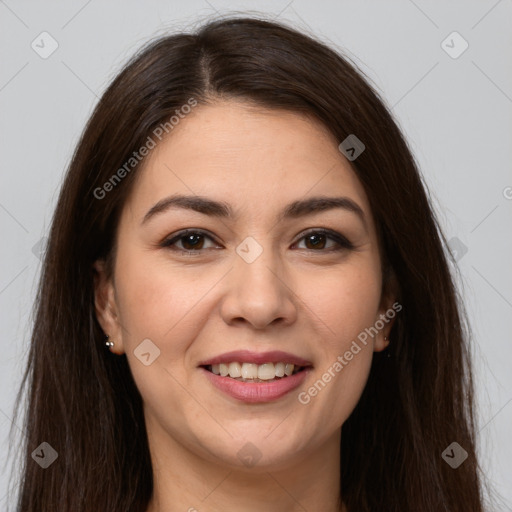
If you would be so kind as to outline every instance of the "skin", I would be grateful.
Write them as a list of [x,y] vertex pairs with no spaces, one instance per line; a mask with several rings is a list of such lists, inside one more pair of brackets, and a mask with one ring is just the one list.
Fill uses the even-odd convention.
[[[96,312],[101,326],[115,342],[112,352],[125,354],[143,400],[154,476],[154,494],[147,512],[194,511],[338,511],[340,428],[357,404],[368,378],[373,352],[386,348],[392,319],[385,326],[306,406],[296,396],[323,376],[365,328],[372,326],[395,301],[393,294],[383,293],[379,247],[371,210],[365,191],[332,135],[315,120],[290,112],[256,109],[236,100],[207,106],[197,106],[149,155],[121,214],[113,279],[107,278],[102,260],[95,263]],[[314,367],[303,386],[273,403],[247,404],[233,399],[212,386],[197,366],[202,360],[237,349],[287,351],[311,361]],[[239,218],[221,219],[175,207],[140,224],[145,214],[157,201],[174,193],[204,196],[230,204]],[[334,209],[280,222],[275,221],[286,203],[318,195],[349,197],[363,209],[367,225],[351,211]],[[328,251],[338,243],[325,237],[317,247],[302,232],[311,228],[329,228],[345,236],[355,245],[355,250]],[[169,249],[158,244],[186,227],[206,230],[211,237],[199,238],[199,251],[182,239]],[[248,235],[256,239],[264,252],[249,264],[234,250]],[[147,337],[161,350],[158,358],[146,367],[134,354],[134,349]],[[253,467],[246,467],[236,454],[249,441],[262,456]],[[195,256],[180,255],[178,248],[197,251]]]

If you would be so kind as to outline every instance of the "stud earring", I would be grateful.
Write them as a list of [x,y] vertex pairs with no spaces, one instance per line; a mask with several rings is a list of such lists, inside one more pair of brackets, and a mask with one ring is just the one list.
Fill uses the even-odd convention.
[[114,342],[110,340],[109,339],[109,335],[106,335],[106,340],[105,345],[109,348],[114,346]]
[[[385,351],[386,353],[386,359],[392,358],[391,357],[391,355],[390,351],[389,346],[387,346]],[[386,336],[384,336],[384,341],[388,342],[389,340],[390,339]]]

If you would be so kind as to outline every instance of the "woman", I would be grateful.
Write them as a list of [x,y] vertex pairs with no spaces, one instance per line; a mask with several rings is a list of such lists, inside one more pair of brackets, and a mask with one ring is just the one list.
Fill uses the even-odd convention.
[[143,49],[118,75],[99,102],[78,145],[59,198],[42,273],[30,355],[24,381],[29,390],[19,511],[286,511],[483,511],[480,470],[476,459],[472,383],[467,328],[447,262],[445,243],[411,152],[385,105],[356,68],[328,47],[285,26],[263,20],[234,18],[207,24],[196,33],[163,37]]

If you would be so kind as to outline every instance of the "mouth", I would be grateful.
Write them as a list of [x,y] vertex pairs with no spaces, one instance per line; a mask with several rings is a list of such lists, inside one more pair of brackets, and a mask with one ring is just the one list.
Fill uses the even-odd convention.
[[223,363],[208,365],[201,365],[201,367],[213,374],[232,379],[240,382],[249,383],[269,383],[279,381],[290,377],[311,368],[311,365],[302,366],[288,362],[279,362],[275,363],[271,362],[260,364],[233,361],[229,363]]
[[246,350],[238,350],[219,355],[199,362],[198,367],[211,385],[219,391],[235,400],[251,404],[271,402],[283,399],[304,383],[313,368],[312,362],[289,352],[277,351],[258,352]]

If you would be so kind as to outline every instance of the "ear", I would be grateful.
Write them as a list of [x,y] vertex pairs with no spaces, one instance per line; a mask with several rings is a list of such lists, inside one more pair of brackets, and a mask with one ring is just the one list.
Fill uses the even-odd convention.
[[111,278],[107,277],[105,260],[98,260],[93,264],[94,272],[94,284],[95,310],[97,318],[105,334],[114,342],[114,346],[109,349],[119,355],[124,353],[121,325],[118,316],[118,308],[116,302],[114,285]]
[[390,333],[397,314],[401,311],[402,306],[397,299],[399,295],[399,285],[394,272],[390,269],[384,279],[383,289],[378,314],[376,318],[375,325],[379,332],[374,339],[374,351],[379,352],[385,350],[390,343]]

